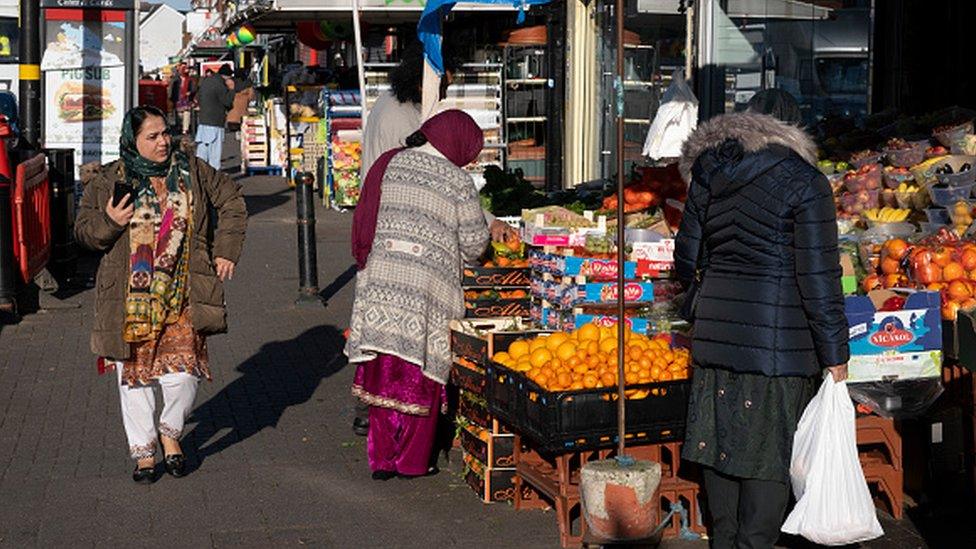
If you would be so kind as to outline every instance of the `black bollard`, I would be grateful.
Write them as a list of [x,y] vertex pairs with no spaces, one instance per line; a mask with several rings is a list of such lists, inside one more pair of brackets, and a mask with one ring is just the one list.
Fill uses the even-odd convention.
[[300,283],[298,303],[321,303],[319,292],[317,276],[317,261],[315,229],[314,175],[308,172],[302,172],[296,178],[296,195],[299,277]]
[[40,69],[39,64],[41,60],[40,37],[40,0],[21,0],[20,5],[19,78],[20,123],[23,139],[35,148],[41,139],[41,94]]

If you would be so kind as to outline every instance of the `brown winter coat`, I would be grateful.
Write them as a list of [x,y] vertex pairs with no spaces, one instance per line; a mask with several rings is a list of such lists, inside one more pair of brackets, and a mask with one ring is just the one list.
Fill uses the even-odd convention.
[[[190,160],[191,183],[193,198],[193,226],[190,259],[189,303],[194,330],[202,334],[222,333],[227,329],[223,286],[216,274],[214,258],[221,257],[237,263],[242,250],[247,220],[246,206],[238,185],[225,174],[216,171],[193,156]],[[110,219],[104,209],[113,193],[115,182],[121,179],[121,161],[103,166],[86,185],[75,225],[75,237],[80,244],[93,250],[103,252],[96,278],[95,320],[91,338],[91,351],[97,355],[121,360],[129,357],[129,345],[123,340],[124,304],[129,275],[129,248],[128,227],[120,226]],[[215,228],[211,218],[211,209],[218,215]]]

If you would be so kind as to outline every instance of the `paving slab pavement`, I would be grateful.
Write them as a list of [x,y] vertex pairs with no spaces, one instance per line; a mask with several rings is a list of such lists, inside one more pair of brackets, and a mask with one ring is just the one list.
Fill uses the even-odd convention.
[[[351,214],[317,208],[318,277],[325,301],[324,306],[296,306],[298,278],[293,192],[277,177],[241,178],[251,217],[244,254],[233,281],[227,285],[230,333],[210,339],[213,382],[202,383],[184,443],[193,471],[186,479],[164,478],[150,487],[132,484],[114,376],[98,376],[87,344],[92,318],[92,290],[71,293],[64,301],[79,307],[27,315],[19,324],[0,327],[0,547],[300,547],[557,547],[556,517],[549,511],[516,511],[508,504],[482,505],[461,480],[460,455],[455,450],[440,475],[423,479],[371,481],[365,459],[365,439],[351,434],[354,405],[349,390],[353,372],[342,356],[342,332],[348,324],[355,274],[349,251]],[[923,547],[918,534],[905,534],[906,541],[877,547]],[[704,542],[668,542],[670,547],[706,547]]]

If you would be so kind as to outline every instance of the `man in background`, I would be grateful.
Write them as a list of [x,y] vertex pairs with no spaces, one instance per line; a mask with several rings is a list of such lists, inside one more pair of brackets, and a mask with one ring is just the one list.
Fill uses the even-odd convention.
[[236,92],[232,69],[224,64],[216,74],[205,78],[201,83],[197,95],[199,106],[199,122],[195,140],[197,147],[197,156],[205,161],[216,170],[221,170],[222,151],[228,111],[233,107]]

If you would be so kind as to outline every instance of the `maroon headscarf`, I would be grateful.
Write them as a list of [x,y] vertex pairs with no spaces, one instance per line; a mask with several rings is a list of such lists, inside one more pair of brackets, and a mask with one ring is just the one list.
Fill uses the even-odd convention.
[[[460,110],[452,109],[439,113],[425,122],[419,130],[431,145],[458,167],[464,167],[476,160],[484,146],[484,134],[471,116]],[[381,185],[388,167],[394,156],[405,149],[398,148],[386,152],[377,159],[369,171],[361,191],[359,201],[354,212],[352,232],[352,252],[359,270],[365,268],[375,235],[378,212],[382,190]]]

